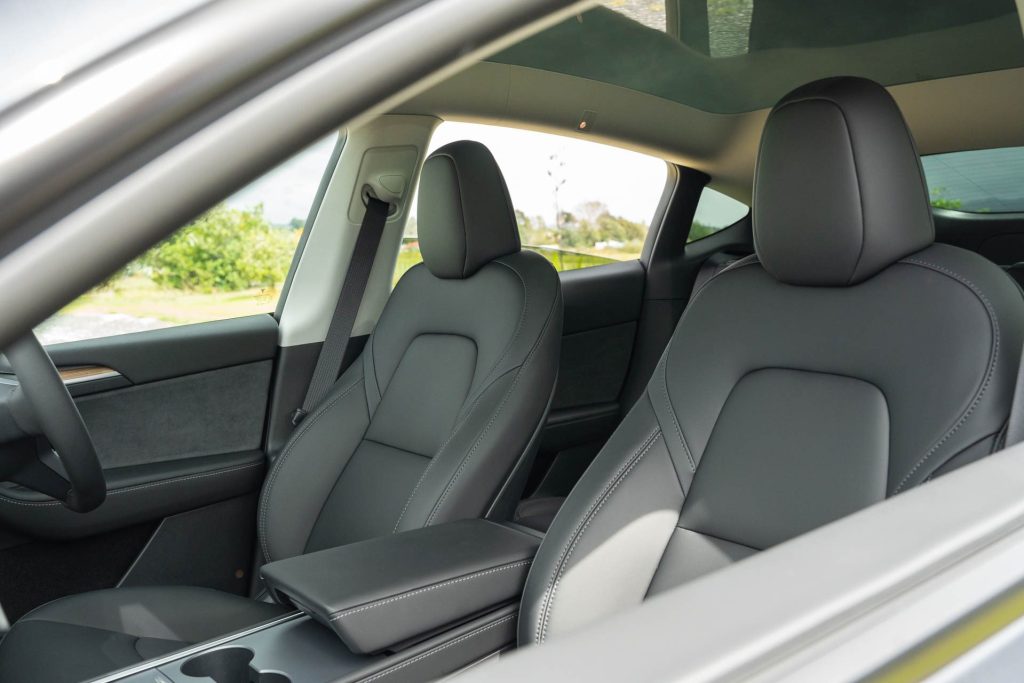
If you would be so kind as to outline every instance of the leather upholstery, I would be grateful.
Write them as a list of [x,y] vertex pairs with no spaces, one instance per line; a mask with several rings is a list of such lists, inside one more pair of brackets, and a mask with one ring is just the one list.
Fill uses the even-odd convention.
[[[623,609],[921,483],[994,450],[1009,413],[1024,331],[1024,299],[1013,281],[997,266],[972,252],[930,243],[929,199],[921,187],[916,153],[895,107],[882,88],[856,79],[836,79],[798,89],[774,110],[767,124],[765,149],[759,161],[754,216],[758,255],[738,261],[709,279],[693,297],[646,390],[572,492],[552,524],[532,566],[522,602],[519,642],[537,643]],[[854,149],[859,174],[831,168]]]
[[265,565],[261,572],[265,581],[278,593],[286,596],[301,609],[337,633],[352,653],[373,653],[458,623],[469,617],[518,599],[533,557],[540,542],[541,535],[479,518],[433,526],[312,553]]
[[269,473],[259,512],[260,538],[266,559],[273,560],[444,521],[481,516],[527,446],[528,441],[543,419],[554,381],[561,324],[561,301],[557,275],[545,258],[523,251],[491,262],[468,279],[438,279],[420,264],[403,276],[360,359],[345,372],[320,409],[308,416]]
[[[562,299],[557,273],[548,261],[535,253],[519,251],[518,237],[506,233],[516,228],[499,170],[485,147],[454,142],[427,161],[421,186],[419,227],[424,254],[442,278],[420,263],[399,281],[360,357],[343,374],[320,406],[305,418],[272,465],[261,495],[257,533],[267,562],[446,521],[483,516],[520,460],[527,458],[531,437],[543,422],[555,381],[562,321]],[[29,661],[13,653],[14,646],[41,651],[47,639],[96,643],[95,629],[131,635],[137,619],[148,620],[149,608],[126,612],[122,623],[101,625],[86,618],[67,620],[60,616],[79,600],[93,600],[98,607],[127,598],[116,590],[57,601],[46,608],[54,619],[18,622],[0,647],[0,666],[31,666],[9,680],[49,680],[52,657]],[[185,625],[211,624],[201,636],[215,635],[236,597],[179,602],[176,617]],[[79,655],[77,647],[61,665],[102,674],[105,660]],[[153,588],[131,594],[140,605],[165,604],[169,588]],[[276,609],[254,603],[252,617]],[[500,201],[500,206],[482,207],[482,202]]]
[[796,89],[781,100],[771,112],[763,133],[755,179],[752,213],[755,244],[764,268],[779,280],[793,284],[842,286],[860,282],[901,258],[925,247],[934,240],[934,229],[922,167],[913,140],[894,101],[881,86],[864,79],[846,77],[821,80]]
[[435,151],[425,163],[420,186],[418,209],[418,233],[421,252],[427,268],[438,278],[467,278],[494,259],[520,251],[520,241],[518,228],[504,179],[489,150],[477,141],[455,141]]

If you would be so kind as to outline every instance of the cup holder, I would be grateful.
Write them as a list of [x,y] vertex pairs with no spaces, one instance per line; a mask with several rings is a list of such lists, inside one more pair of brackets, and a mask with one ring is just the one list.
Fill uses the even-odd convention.
[[291,679],[284,674],[273,672],[264,672],[256,670],[251,664],[254,654],[251,649],[239,647],[229,647],[210,651],[186,660],[181,667],[181,672],[188,677],[213,679],[214,683],[291,683]]

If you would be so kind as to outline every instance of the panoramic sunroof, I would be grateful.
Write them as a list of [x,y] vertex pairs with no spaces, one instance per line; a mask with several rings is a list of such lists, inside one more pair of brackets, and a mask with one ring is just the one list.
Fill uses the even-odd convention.
[[818,78],[835,75],[859,75],[890,85],[1024,66],[1024,42],[1014,0],[878,0],[871,2],[832,0],[609,0],[599,7],[557,25],[492,57],[491,61],[551,71],[591,79],[644,92],[710,112],[737,113],[768,107],[792,88]]

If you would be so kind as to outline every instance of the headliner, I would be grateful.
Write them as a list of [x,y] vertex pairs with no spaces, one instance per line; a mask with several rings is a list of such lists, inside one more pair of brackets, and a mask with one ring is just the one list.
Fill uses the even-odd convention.
[[[924,154],[961,150],[1024,145],[1024,67],[1018,66],[953,75],[957,70],[969,72],[980,65],[1024,63],[1024,47],[1020,19],[1010,4],[1011,12],[980,17],[977,21],[863,43],[849,42],[840,46],[774,47],[754,50],[744,58],[694,57],[694,50],[661,32],[650,29],[605,8],[598,8],[544,31],[472,67],[397,107],[395,112],[515,126],[596,140],[650,154],[709,173],[713,187],[742,201],[749,201],[757,146],[769,106],[790,87],[821,77],[853,73],[873,77],[856,66],[881,64],[889,44],[893,54],[910,50],[917,62],[940,65],[927,72],[928,78],[888,84]],[[588,66],[585,59],[574,59],[552,71],[535,61],[528,65],[515,63],[534,53],[528,46],[548,44],[552,38],[588,25],[604,36],[611,25],[657,42],[660,47],[635,45],[616,51],[606,44],[610,57],[597,66]],[[730,87],[748,92],[731,95],[729,108],[759,107],[737,113],[709,111],[679,100],[693,99],[696,88],[668,87],[677,80],[709,77],[665,73],[663,61],[658,63],[662,73],[651,75],[642,61],[615,59],[616,55],[665,50],[669,42],[673,53],[719,70],[714,93]],[[989,51],[978,48],[970,58],[949,58],[949,41],[977,45],[1003,42]],[[743,89],[730,72],[750,74],[759,69],[772,77]],[[980,0],[979,6],[993,11],[1006,5],[1000,0]],[[585,111],[591,124],[585,133],[577,128]],[[570,73],[584,68],[607,69],[602,74]],[[577,44],[581,56],[597,48]],[[660,95],[646,91],[655,87],[666,89]],[[899,0],[899,5],[918,4],[916,0]]]

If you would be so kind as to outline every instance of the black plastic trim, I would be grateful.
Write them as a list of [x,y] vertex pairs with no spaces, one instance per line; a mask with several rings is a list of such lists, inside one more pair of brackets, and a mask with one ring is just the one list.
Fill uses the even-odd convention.
[[[57,366],[99,365],[119,371],[130,383],[139,384],[274,358],[277,347],[278,329],[276,320],[269,313],[243,317],[51,345],[46,349]],[[5,359],[0,361],[0,372],[10,371]]]

